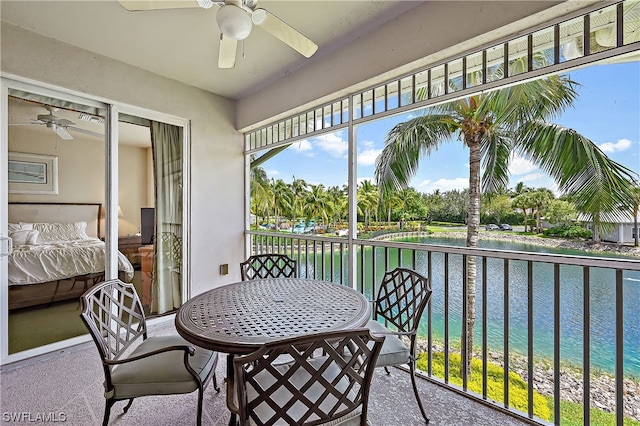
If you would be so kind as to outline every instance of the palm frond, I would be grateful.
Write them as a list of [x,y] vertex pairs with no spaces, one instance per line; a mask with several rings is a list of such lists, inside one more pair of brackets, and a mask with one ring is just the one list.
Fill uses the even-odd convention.
[[486,193],[497,193],[504,189],[508,186],[509,178],[508,168],[512,146],[512,140],[501,132],[490,132],[481,142],[481,148],[482,167],[484,171],[482,178],[482,191]]
[[637,173],[608,158],[592,141],[572,129],[568,129],[556,124],[536,120],[528,122],[521,127],[516,143],[516,149],[525,157],[533,161],[554,178],[558,184],[560,191],[570,196],[578,209],[586,213],[606,212],[616,214],[631,196],[631,188],[638,178]]
[[393,189],[401,189],[407,186],[412,177],[416,174],[421,155],[430,155],[442,143],[450,139],[456,129],[449,115],[424,115],[396,125],[390,130],[385,140],[385,147],[376,160],[375,178],[377,183],[381,188],[383,193]]
[[578,95],[577,90],[578,84],[572,81],[567,76],[553,76],[489,92],[486,96],[478,110],[478,114],[493,112],[498,125],[514,129],[531,120],[540,120],[551,121],[557,118],[568,108],[572,106]]

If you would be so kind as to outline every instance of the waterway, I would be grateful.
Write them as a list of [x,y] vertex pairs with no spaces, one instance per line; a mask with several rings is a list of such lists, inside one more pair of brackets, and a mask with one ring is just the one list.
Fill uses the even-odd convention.
[[[490,351],[502,351],[505,340],[504,306],[508,307],[508,344],[510,353],[528,354],[528,271],[526,262],[511,260],[508,264],[508,297],[505,299],[504,262],[498,259],[488,259],[486,272],[478,265],[475,335],[475,346],[480,345],[482,336],[483,273],[487,274],[487,340]],[[591,267],[589,296],[590,364],[592,370],[615,373],[615,271]],[[459,346],[462,302],[462,255],[448,255],[448,298],[445,297],[445,254],[431,253],[432,287],[432,332],[435,340],[442,342],[445,336],[445,299],[448,313],[449,344]],[[582,267],[560,266],[560,312],[559,335],[561,363],[579,366],[583,365],[584,295]],[[552,264],[535,263],[533,267],[533,336],[532,341],[535,358],[553,359],[555,334],[554,325],[554,273]],[[623,276],[623,310],[624,376],[640,378],[640,272],[626,271]],[[479,247],[512,251],[540,252],[586,256],[595,255],[581,251],[554,248],[522,243],[494,240],[480,240]],[[460,239],[427,237],[396,240],[428,244],[464,246],[466,241]],[[385,251],[366,248],[364,255],[366,264],[385,265]],[[416,270],[426,275],[428,262],[425,252],[417,255]],[[398,266],[398,250],[389,249],[387,270]],[[369,297],[372,293],[370,271],[366,270],[362,282],[366,283],[364,291]],[[410,253],[402,252],[402,265],[411,265]],[[377,267],[375,282],[379,283],[384,268]],[[423,319],[421,333],[424,337],[429,323]],[[338,254],[333,252],[334,260],[339,265]],[[625,256],[607,255],[606,257],[621,257]],[[324,258],[325,265],[330,259]],[[343,263],[347,253],[343,253]]]

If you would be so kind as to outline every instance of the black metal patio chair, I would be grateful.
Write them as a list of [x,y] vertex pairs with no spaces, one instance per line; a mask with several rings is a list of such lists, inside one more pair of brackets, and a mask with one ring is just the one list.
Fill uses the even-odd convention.
[[144,312],[141,303],[133,285],[117,280],[109,280],[92,287],[81,296],[82,310],[80,316],[90,332],[100,354],[105,377],[104,383],[106,403],[104,412],[103,425],[108,425],[111,408],[116,401],[129,400],[124,409],[124,414],[129,410],[134,398],[151,395],[185,394],[198,390],[197,424],[201,425],[203,393],[208,381],[212,379],[214,388],[219,392],[215,375],[218,353],[194,346],[178,335],[154,336],[148,338]]
[[[416,271],[400,267],[385,273],[374,303],[373,318],[367,326],[374,334],[384,334],[386,338],[377,362],[377,367],[384,367],[386,372],[390,375],[389,366],[408,364],[411,376],[413,390],[422,415],[427,423],[430,423],[419,395],[416,380],[416,355],[417,333],[420,320],[433,292],[427,279]],[[408,339],[408,346],[402,338]],[[378,321],[384,319],[384,324]]]
[[[269,343],[252,353],[233,358],[233,377],[227,379],[227,406],[236,415],[239,425],[269,425],[284,424],[301,426],[308,425],[366,425],[368,396],[375,365],[385,337],[372,335],[367,328],[345,331],[334,331],[301,336]],[[282,363],[282,358],[289,358],[290,362]]]
[[297,262],[286,255],[280,254],[260,254],[250,256],[248,259],[240,263],[242,281],[265,278],[295,278],[297,275]]

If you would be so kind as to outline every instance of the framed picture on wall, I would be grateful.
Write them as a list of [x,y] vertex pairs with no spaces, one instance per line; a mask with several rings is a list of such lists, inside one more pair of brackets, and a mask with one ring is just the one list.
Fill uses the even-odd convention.
[[8,192],[19,194],[45,194],[58,195],[58,157],[46,155],[14,152],[8,152]]

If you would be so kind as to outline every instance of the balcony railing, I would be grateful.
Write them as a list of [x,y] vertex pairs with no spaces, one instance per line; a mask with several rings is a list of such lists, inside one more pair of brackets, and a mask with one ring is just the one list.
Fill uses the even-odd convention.
[[[331,281],[353,287],[372,299],[385,271],[400,266],[412,268],[428,277],[433,289],[432,299],[421,321],[420,334],[424,342],[423,376],[448,388],[534,423],[561,423],[564,400],[573,398],[574,403],[582,404],[580,419],[572,419],[590,425],[599,408],[612,413],[612,424],[622,425],[625,417],[640,421],[640,349],[640,328],[637,311],[640,304],[640,261],[633,259],[609,258],[448,246],[407,242],[366,240],[249,231],[252,253],[284,253],[297,260],[300,276]],[[474,327],[473,357],[477,367],[468,373],[455,364],[466,364],[467,327]],[[467,281],[467,260],[471,256],[476,258],[477,274],[475,287]],[[469,319],[465,302],[470,294],[475,294],[476,313]],[[512,379],[514,371],[523,379],[523,389],[518,390]],[[496,370],[501,377],[501,389],[495,390]],[[498,364],[498,371],[491,364]]]

